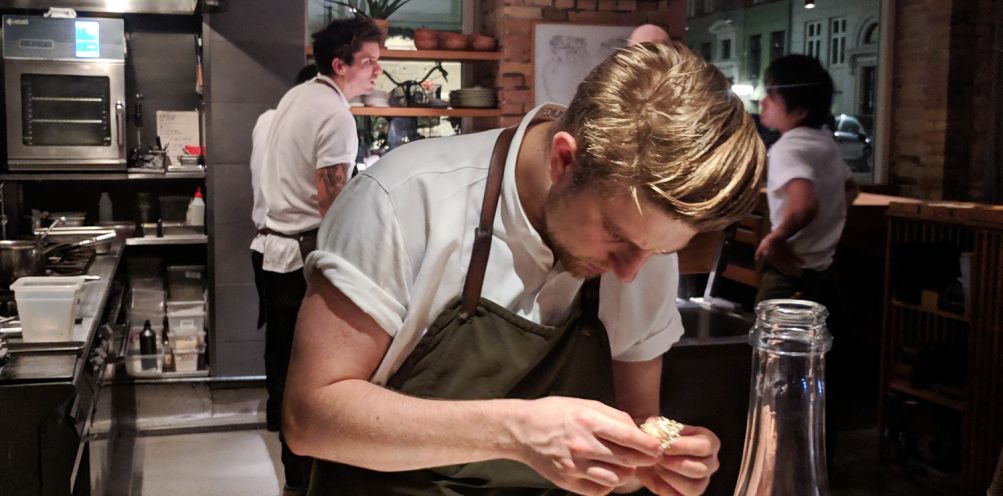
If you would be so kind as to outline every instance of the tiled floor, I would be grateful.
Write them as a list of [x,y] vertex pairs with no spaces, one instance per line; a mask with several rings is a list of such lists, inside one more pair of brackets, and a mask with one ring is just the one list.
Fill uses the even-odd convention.
[[[279,462],[280,448],[276,434],[262,430],[234,431],[136,437],[131,452],[131,476],[110,481],[92,481],[97,493],[118,496],[277,496],[284,483]],[[121,457],[122,453],[114,453],[113,456]]]

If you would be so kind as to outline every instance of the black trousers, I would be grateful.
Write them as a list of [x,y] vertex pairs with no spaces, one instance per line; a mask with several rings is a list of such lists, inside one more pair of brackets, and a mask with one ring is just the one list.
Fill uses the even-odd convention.
[[[261,270],[261,282],[259,286],[259,295],[264,303],[259,310],[263,309],[266,326],[265,335],[265,356],[266,386],[268,394],[266,406],[266,417],[268,430],[280,433],[281,453],[287,488],[307,488],[313,459],[297,455],[290,450],[281,433],[282,401],[298,312],[306,290],[306,282],[303,269],[288,273],[279,273]],[[257,270],[261,265],[261,255],[252,252],[252,260]],[[256,284],[258,279],[256,271]]]

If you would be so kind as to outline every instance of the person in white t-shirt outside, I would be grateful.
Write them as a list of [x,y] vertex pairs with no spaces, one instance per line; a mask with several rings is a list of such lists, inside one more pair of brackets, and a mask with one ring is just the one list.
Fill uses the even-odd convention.
[[588,74],[568,107],[542,105],[529,112],[517,127],[413,142],[392,151],[348,183],[321,226],[317,248],[306,262],[310,286],[300,311],[284,404],[284,431],[294,451],[317,458],[310,486],[310,495],[430,494],[602,494],[645,486],[659,495],[702,494],[718,464],[719,439],[708,429],[687,425],[667,447],[636,425],[660,413],[661,356],[683,333],[675,298],[679,277],[676,253],[700,230],[719,230],[747,214],[756,202],[766,154],[753,122],[719,70],[678,43],[640,43],[615,53]]
[[760,102],[762,124],[779,131],[782,137],[769,148],[766,188],[772,231],[761,240],[755,255],[757,263],[762,263],[761,281],[756,301],[780,298],[800,298],[821,303],[834,313],[838,303],[833,257],[844,227],[848,206],[856,195],[857,189],[850,170],[843,160],[830,129],[833,81],[818,59],[805,55],[793,54],[776,59],[765,71],[766,95]]
[[[275,109],[269,109],[258,116],[252,131],[252,149],[249,162],[250,166],[253,204],[252,211],[252,221],[258,234],[254,237],[250,246],[253,271],[259,300],[259,312],[257,325],[259,330],[265,323],[264,275],[262,271],[265,234],[260,233],[265,227],[266,210],[261,191],[261,172],[265,145],[264,141],[268,134]],[[296,76],[295,84],[298,85],[311,80],[317,75],[316,65],[311,63],[303,67]]]
[[[303,261],[316,243],[316,234],[322,218],[348,181],[358,152],[358,139],[355,119],[350,110],[349,100],[372,91],[381,70],[379,62],[382,34],[370,19],[360,16],[334,21],[313,36],[313,52],[319,74],[316,78],[290,89],[277,105],[261,147],[260,187],[265,212],[264,227],[260,229],[266,325],[265,363],[268,394],[268,427],[281,429],[281,412],[286,377],[298,310],[306,290]],[[280,430],[286,478],[286,495],[304,494],[312,461],[290,451]]]

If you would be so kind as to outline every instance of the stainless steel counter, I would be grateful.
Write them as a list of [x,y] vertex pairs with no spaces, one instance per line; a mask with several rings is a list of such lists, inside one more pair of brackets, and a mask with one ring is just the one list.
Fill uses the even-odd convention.
[[8,341],[12,359],[0,370],[0,385],[15,382],[37,382],[66,381],[75,382],[86,362],[99,324],[103,315],[112,283],[123,253],[124,244],[119,241],[114,241],[109,254],[97,255],[87,274],[99,276],[99,280],[86,282],[83,288],[78,314],[81,322],[75,324],[70,341],[61,343],[22,343],[20,338],[10,338]]

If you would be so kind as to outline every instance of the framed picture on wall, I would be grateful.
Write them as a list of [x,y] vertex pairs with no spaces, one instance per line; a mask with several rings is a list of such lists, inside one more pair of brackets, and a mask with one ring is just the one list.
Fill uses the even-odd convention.
[[578,85],[593,68],[617,49],[625,46],[634,26],[587,25],[566,23],[537,23],[534,27],[533,65],[534,69],[534,104],[539,105],[546,102],[558,103],[564,105],[569,104]]

